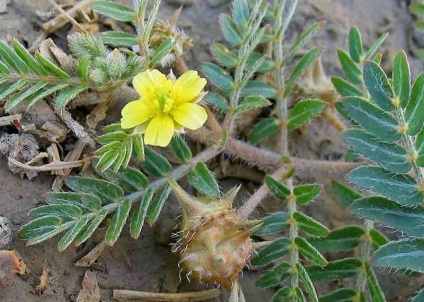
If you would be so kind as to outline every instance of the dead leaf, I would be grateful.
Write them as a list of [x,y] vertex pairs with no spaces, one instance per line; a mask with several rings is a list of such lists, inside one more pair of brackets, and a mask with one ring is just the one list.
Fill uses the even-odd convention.
[[103,251],[106,246],[106,243],[103,241],[101,241],[97,246],[93,248],[90,252],[76,262],[74,265],[80,267],[89,267],[96,261]]
[[99,302],[101,297],[100,296],[100,290],[97,279],[96,280],[96,275],[94,272],[87,270],[85,273],[84,278],[82,282],[82,289],[79,293],[76,302]]
[[0,272],[2,276],[6,275],[10,273],[16,273],[22,275],[26,273],[27,269],[26,265],[23,261],[19,256],[15,250],[0,250]]
[[39,285],[37,285],[35,289],[35,293],[38,295],[41,295],[44,291],[46,288],[48,284],[49,270],[45,265],[43,268],[43,269],[42,273],[40,277],[40,281]]

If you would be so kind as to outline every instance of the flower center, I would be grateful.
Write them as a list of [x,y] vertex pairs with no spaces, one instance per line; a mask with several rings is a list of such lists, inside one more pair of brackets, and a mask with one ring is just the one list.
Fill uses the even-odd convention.
[[165,112],[163,113],[168,113],[171,109],[174,103],[174,100],[170,98],[169,92],[162,89],[158,90],[155,93],[158,103],[160,111]]

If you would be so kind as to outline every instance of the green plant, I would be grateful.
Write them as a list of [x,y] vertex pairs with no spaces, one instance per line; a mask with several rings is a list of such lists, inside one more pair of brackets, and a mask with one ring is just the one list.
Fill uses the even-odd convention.
[[[0,94],[1,98],[9,97],[5,105],[6,111],[24,102],[27,110],[38,101],[50,95],[50,103],[58,111],[71,107],[78,94],[87,96],[94,91],[102,96],[83,105],[107,104],[116,93],[129,90],[126,84],[137,74],[148,77],[156,85],[139,97],[155,109],[153,114],[139,123],[114,123],[103,128],[103,134],[94,138],[101,146],[90,159],[93,169],[80,176],[68,176],[64,182],[71,192],[52,192],[47,195],[46,204],[31,210],[32,220],[21,228],[19,235],[30,246],[61,234],[58,247],[61,252],[72,244],[77,246],[89,239],[100,225],[107,226],[104,241],[111,246],[117,241],[127,221],[132,238],[139,238],[143,225],[154,225],[173,190],[183,209],[180,238],[174,247],[189,278],[222,285],[230,291],[230,301],[245,301],[238,275],[247,262],[264,267],[264,272],[257,282],[258,287],[276,287],[273,301],[386,301],[372,266],[395,267],[422,272],[421,222],[423,147],[423,77],[419,76],[411,89],[409,67],[405,54],[401,51],[395,58],[392,80],[388,78],[379,65],[381,55],[376,52],[387,35],[380,37],[364,52],[359,30],[352,28],[349,37],[349,51],[338,50],[338,55],[347,80],[337,77],[327,79],[319,60],[321,48],[301,51],[326,22],[313,23],[291,43],[285,44],[286,34],[297,4],[296,0],[255,1],[233,0],[231,15],[223,14],[219,20],[227,45],[216,43],[210,46],[215,62],[203,63],[199,68],[211,85],[203,109],[208,115],[207,126],[176,136],[173,130],[183,130],[170,108],[178,100],[169,85],[176,83],[171,73],[168,80],[159,71],[149,72],[155,67],[174,61],[176,74],[186,72],[183,54],[190,46],[190,40],[176,28],[174,23],[157,20],[160,1],[154,0],[150,13],[146,14],[147,0],[135,0],[133,8],[110,1],[93,1],[93,9],[116,20],[134,24],[135,33],[113,32],[69,35],[68,41],[73,57],[60,53],[69,65],[49,62],[46,53],[31,55],[16,41],[10,47],[0,42],[0,80],[5,87]],[[331,162],[294,157],[290,152],[290,133],[300,132],[318,117],[342,131],[346,128],[338,118],[335,109],[352,122],[354,128],[345,132],[344,137],[354,150],[349,155],[368,157],[376,166],[364,160],[357,162]],[[359,193],[340,183],[334,183],[334,189],[341,202],[356,215],[366,218],[363,226],[348,225],[332,230],[304,212],[304,205],[314,201],[322,191],[322,184],[298,183],[295,179],[323,173],[330,178],[349,172],[351,183],[383,196],[371,196]],[[217,181],[206,163],[224,154],[260,169],[264,174],[262,184],[238,210],[232,205],[237,189],[222,195]],[[157,149],[146,144],[167,145],[145,137],[146,123],[165,115],[172,116],[172,140],[170,144],[174,164]],[[282,210],[262,218],[262,222],[248,219],[270,192],[281,205]],[[373,226],[374,219],[415,237],[391,242]],[[317,292],[316,284],[357,277],[355,288],[344,287],[328,293]],[[203,196],[194,198],[176,183],[184,177]],[[191,139],[206,146],[196,154],[190,144]],[[183,100],[193,104],[203,96],[201,84],[194,100]],[[339,251],[350,251],[349,256],[332,261]],[[132,90],[125,95],[127,103],[137,98]],[[263,147],[273,138],[276,142],[271,151]],[[212,113],[208,106],[214,107],[218,112]],[[259,251],[253,258],[254,246]]]

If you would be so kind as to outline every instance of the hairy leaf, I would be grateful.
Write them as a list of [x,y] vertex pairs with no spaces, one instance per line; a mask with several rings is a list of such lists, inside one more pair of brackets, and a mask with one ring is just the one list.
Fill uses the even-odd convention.
[[124,199],[116,210],[109,224],[105,237],[105,241],[109,246],[113,246],[116,241],[121,233],[129,214],[130,208],[131,210],[132,203],[131,199],[126,198],[128,199]]
[[73,241],[82,230],[87,224],[89,222],[89,218],[85,216],[80,219],[74,223],[74,224],[66,233],[61,239],[58,244],[58,248],[59,252],[61,252],[65,250]]
[[400,101],[401,106],[404,108],[408,103],[410,96],[411,84],[411,80],[410,67],[405,53],[402,49],[396,56],[394,60],[393,70],[392,74],[393,80],[393,85],[394,91],[397,97]]
[[141,201],[133,214],[132,214],[130,226],[130,232],[131,236],[135,239],[138,239],[140,235],[149,206],[153,196],[153,190],[149,187],[144,193]]
[[412,236],[422,237],[424,233],[424,225],[422,222],[424,218],[424,207],[420,206],[413,207],[415,208],[403,206],[383,197],[375,196],[361,199],[352,204],[351,211],[354,214],[365,218],[379,221],[398,230],[402,231]]
[[349,52],[350,56],[356,63],[360,63],[363,52],[363,49],[361,37],[360,33],[357,27],[353,27],[350,29],[349,36]]
[[191,171],[189,175],[189,180],[190,184],[205,195],[217,198],[219,197],[220,193],[218,184],[214,177],[212,173],[208,168],[203,162],[198,162]]
[[299,185],[294,187],[293,192],[296,198],[296,202],[301,205],[308,203],[319,195],[321,190],[321,186],[320,185],[312,184],[307,184],[305,185]]
[[317,116],[326,108],[326,104],[324,102],[317,100],[309,99],[300,101],[291,109],[287,125],[287,129],[290,131],[298,128],[303,125],[307,123],[312,119]]
[[171,191],[171,188],[168,184],[161,192],[156,194],[151,202],[147,211],[147,223],[151,226],[156,222],[164,204],[168,197]]
[[319,266],[324,266],[328,263],[326,259],[322,256],[320,252],[307,241],[304,238],[300,237],[296,237],[294,241],[301,255],[310,261],[314,263]]
[[253,144],[255,144],[265,139],[278,131],[280,125],[280,121],[275,118],[271,117],[263,120],[256,124],[253,128],[249,134],[248,141]]
[[388,79],[382,68],[376,63],[372,61],[365,61],[363,70],[364,82],[371,97],[377,104],[380,108],[386,111],[392,111],[394,108],[392,101],[394,95]]
[[424,271],[424,239],[412,239],[408,238],[400,240],[389,242],[389,243],[379,248],[372,256],[371,261],[372,265],[379,267],[385,267],[407,269],[418,272],[423,273]]
[[282,231],[285,228],[287,219],[288,219],[288,214],[285,212],[279,212],[271,214],[263,219],[262,220],[263,223],[259,229],[254,232],[255,235],[265,235],[274,233]]
[[113,19],[125,22],[129,22],[133,20],[135,16],[135,15],[131,7],[112,1],[94,1],[92,5],[93,9],[100,13],[112,18]]
[[361,84],[362,80],[362,73],[359,67],[358,66],[349,55],[348,53],[347,53],[343,50],[339,49],[337,52],[343,71],[345,74],[348,80],[354,84],[358,85]]
[[277,259],[282,257],[288,252],[288,248],[290,243],[290,240],[286,238],[282,237],[275,240],[257,253],[259,254],[254,258],[253,257],[252,264],[255,265],[266,265]]
[[424,73],[422,73],[417,78],[413,85],[410,99],[405,109],[405,119],[408,126],[407,134],[412,135],[416,135],[423,128],[424,122]]
[[410,162],[408,161],[405,150],[396,144],[383,142],[376,139],[376,138],[369,134],[359,130],[349,130],[344,133],[344,139],[357,151],[361,154],[369,158],[384,168],[394,173],[407,173],[412,167]]
[[263,275],[259,278],[256,284],[260,287],[262,288],[266,288],[276,286],[280,284],[291,275],[291,267],[290,263],[284,262],[269,270]]
[[112,202],[114,202],[120,199],[124,196],[123,190],[118,186],[110,182],[102,180],[91,178],[87,178],[72,176],[67,178],[65,182],[68,187],[77,192],[87,193],[92,194],[98,197],[102,200],[102,204],[106,204]]
[[283,200],[287,198],[291,193],[290,189],[288,188],[279,181],[272,177],[268,175],[266,176],[265,177],[265,182],[269,188],[272,193],[279,199]]
[[141,163],[142,168],[153,175],[158,176],[162,176],[168,173],[172,170],[172,167],[168,160],[163,156],[149,148],[145,148],[145,155],[146,153],[145,161]]
[[338,280],[350,277],[358,273],[360,269],[362,264],[360,260],[355,258],[344,258],[344,259],[332,261],[323,267],[319,266],[311,266],[306,268],[307,271],[310,277],[313,282],[327,282],[335,280]]
[[332,230],[330,234],[326,237],[322,238],[313,238],[307,239],[311,244],[321,252],[335,252],[345,250],[352,249],[359,245],[361,241],[361,237],[365,234],[364,230],[358,226],[345,226],[340,228]]
[[310,235],[319,237],[323,237],[329,234],[330,231],[322,224],[321,223],[306,215],[300,212],[296,212],[293,214],[293,218],[295,219],[299,226],[301,230],[309,234]]
[[349,177],[350,181],[357,185],[361,186],[363,188],[371,190],[397,202],[409,206],[414,206],[420,204],[424,199],[424,194],[418,190],[417,184],[413,178],[405,174],[393,174],[379,167],[373,166],[362,166],[364,167],[359,167],[350,172]]

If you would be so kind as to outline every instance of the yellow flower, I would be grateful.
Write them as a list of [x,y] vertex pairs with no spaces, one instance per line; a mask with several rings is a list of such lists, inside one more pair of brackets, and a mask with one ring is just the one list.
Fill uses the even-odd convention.
[[168,78],[158,70],[154,69],[152,70],[147,70],[135,76],[133,80],[133,85],[135,89],[140,96],[141,99],[128,103],[122,110],[121,128],[126,129],[138,126],[136,131],[144,132],[144,144],[164,147],[170,143],[175,131],[182,131],[184,127],[193,130],[200,129],[207,119],[207,115],[205,109],[196,103],[202,99],[203,95],[202,90],[206,84],[206,80],[198,76],[198,72],[191,70],[187,71],[177,79],[171,74]]

